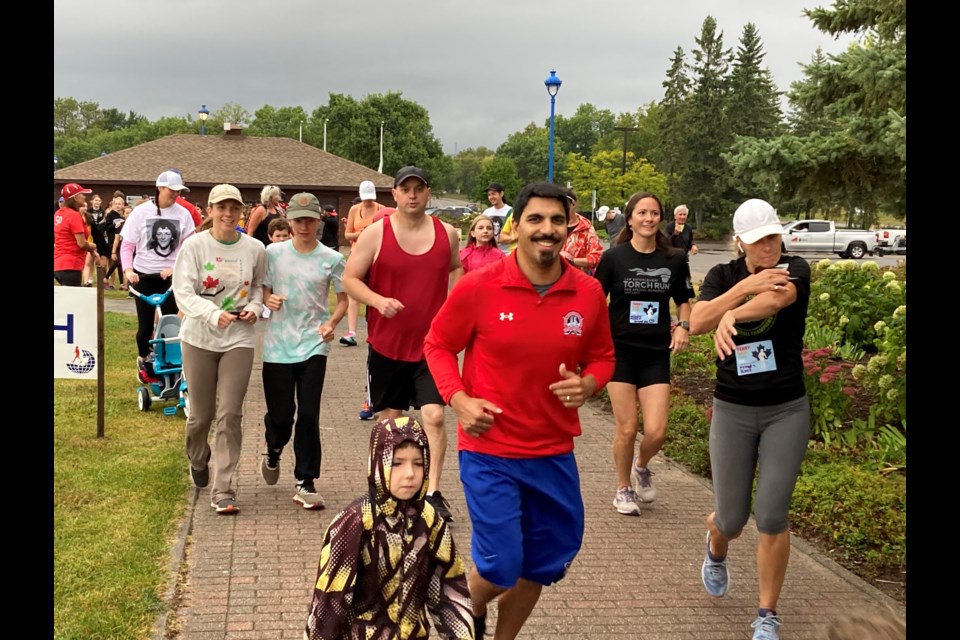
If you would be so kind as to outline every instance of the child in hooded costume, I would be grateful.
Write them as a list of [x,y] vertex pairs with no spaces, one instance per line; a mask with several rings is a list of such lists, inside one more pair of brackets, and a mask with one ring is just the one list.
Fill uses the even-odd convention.
[[450,530],[425,499],[430,459],[428,440],[422,426],[415,420],[403,417],[379,421],[372,430],[368,468],[369,493],[356,499],[334,517],[325,534],[319,562],[318,575],[305,629],[304,640],[400,640],[429,637],[428,611],[442,640],[474,640],[472,609],[463,560],[456,549]]

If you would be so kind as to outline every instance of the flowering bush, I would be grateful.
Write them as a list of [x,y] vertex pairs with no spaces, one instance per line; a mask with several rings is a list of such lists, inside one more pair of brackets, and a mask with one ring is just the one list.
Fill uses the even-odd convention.
[[874,409],[876,417],[882,422],[887,422],[898,425],[906,419],[906,347],[905,343],[906,305],[901,305],[894,310],[888,322],[881,320],[875,323],[873,330],[877,336],[873,342],[877,352],[865,365],[861,364],[854,367],[852,374],[862,385],[876,394],[878,402]]
[[876,322],[889,320],[896,308],[906,304],[906,282],[899,281],[894,271],[881,271],[875,262],[867,261],[862,263],[852,260],[840,260],[833,264],[828,258],[816,263],[812,272],[811,294],[808,312],[808,324],[813,323],[840,329],[843,333],[843,342],[871,351],[875,349],[875,340],[878,336],[875,330]]
[[805,384],[811,407],[811,425],[813,437],[830,445],[841,432],[854,389],[848,385],[852,363],[842,361],[835,357],[836,349],[830,346],[817,349],[804,349],[802,354]]

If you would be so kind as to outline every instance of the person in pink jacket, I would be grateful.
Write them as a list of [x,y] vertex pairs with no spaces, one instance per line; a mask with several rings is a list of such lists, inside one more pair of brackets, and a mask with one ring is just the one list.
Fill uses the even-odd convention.
[[466,273],[502,259],[504,255],[495,242],[493,221],[488,216],[480,215],[474,219],[469,228],[466,245],[460,252],[460,260]]

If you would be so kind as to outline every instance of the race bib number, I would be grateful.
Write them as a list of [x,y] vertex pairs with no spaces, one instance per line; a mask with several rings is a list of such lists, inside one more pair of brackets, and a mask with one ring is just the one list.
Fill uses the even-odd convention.
[[737,346],[735,352],[738,375],[744,376],[764,372],[775,371],[777,368],[772,341],[768,340],[753,342]]
[[631,301],[630,305],[629,322],[635,324],[654,325],[658,323],[659,313],[659,302]]

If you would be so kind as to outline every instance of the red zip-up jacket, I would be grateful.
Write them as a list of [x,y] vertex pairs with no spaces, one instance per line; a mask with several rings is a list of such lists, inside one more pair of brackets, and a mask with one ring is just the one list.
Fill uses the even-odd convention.
[[[529,458],[563,454],[574,450],[574,438],[582,433],[577,410],[565,408],[548,386],[562,379],[558,369],[563,362],[568,370],[595,377],[598,391],[611,379],[614,368],[614,353],[606,301],[599,282],[565,263],[561,277],[542,298],[519,269],[515,253],[459,280],[434,319],[423,346],[428,366],[445,403],[460,389],[472,397],[487,399],[504,411],[495,416],[492,428],[477,438],[458,428],[458,449],[510,458]],[[465,349],[462,378],[458,367],[457,354]]]

